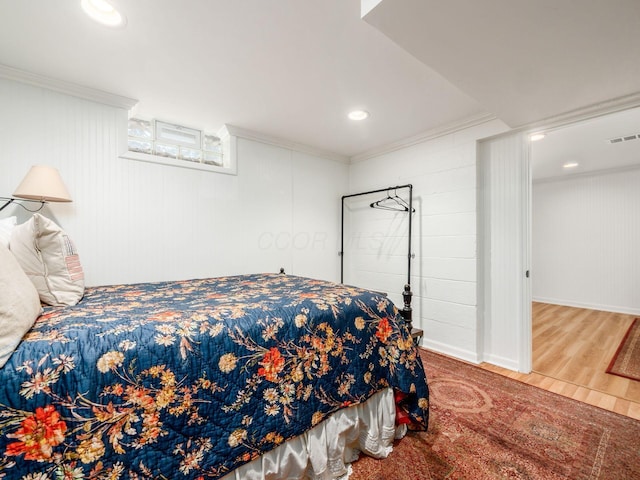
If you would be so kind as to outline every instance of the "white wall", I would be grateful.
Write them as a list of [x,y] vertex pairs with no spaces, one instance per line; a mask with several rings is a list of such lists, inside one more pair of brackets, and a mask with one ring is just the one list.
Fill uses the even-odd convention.
[[[122,159],[117,156],[125,149],[127,112],[123,109],[100,104],[44,89],[0,79],[0,196],[10,196],[32,164],[47,164],[58,168],[74,200],[71,204],[48,204],[42,213],[56,220],[74,240],[79,251],[88,285],[179,279],[256,272],[277,272],[282,265],[288,273],[332,280],[339,280],[338,250],[340,197],[347,188],[347,165],[279,147],[244,139],[238,139],[238,175],[234,176]],[[30,215],[13,205],[1,212],[0,216],[18,215],[21,222]]]
[[530,269],[529,231],[530,219],[530,157],[530,141],[527,134],[520,132],[511,132],[479,142],[478,158],[479,211],[478,228],[479,304],[478,317],[480,331],[478,336],[482,360],[507,368],[526,373],[530,372],[532,363],[531,282],[526,272]]
[[[349,171],[349,192],[354,193],[395,185],[411,183],[414,187],[413,252],[416,256],[412,263],[412,278],[414,326],[425,330],[424,346],[473,361],[478,361],[476,273],[476,140],[504,131],[506,127],[501,122],[493,121],[352,164]],[[367,204],[381,197],[373,195],[350,201],[346,216],[349,237],[345,242],[345,282],[386,292],[397,305],[402,306],[401,292],[406,279],[407,231],[406,214],[370,209]]]
[[568,177],[533,184],[532,251],[532,284],[534,301],[640,315],[640,167],[635,169]]

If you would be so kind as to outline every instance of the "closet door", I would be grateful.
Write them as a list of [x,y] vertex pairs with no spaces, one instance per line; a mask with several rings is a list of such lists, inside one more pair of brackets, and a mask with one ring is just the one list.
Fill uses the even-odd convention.
[[478,151],[478,264],[479,307],[478,350],[483,360],[497,365],[527,373],[531,370],[532,354],[530,260],[530,146],[528,136],[522,133],[516,133],[494,137],[480,141]]

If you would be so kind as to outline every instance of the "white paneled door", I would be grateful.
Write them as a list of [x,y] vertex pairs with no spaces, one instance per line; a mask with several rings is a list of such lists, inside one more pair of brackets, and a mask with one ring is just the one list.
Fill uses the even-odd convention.
[[480,141],[478,147],[478,200],[479,204],[478,235],[478,287],[479,311],[478,350],[483,360],[497,365],[527,373],[531,370],[532,358],[530,256],[530,178],[529,139],[524,133],[512,133]]

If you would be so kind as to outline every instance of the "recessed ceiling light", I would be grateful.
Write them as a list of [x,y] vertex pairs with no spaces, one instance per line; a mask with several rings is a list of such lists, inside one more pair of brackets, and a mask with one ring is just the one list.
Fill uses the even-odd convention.
[[579,164],[576,162],[568,162],[563,165],[563,168],[568,169],[574,168],[578,166]]
[[348,116],[351,120],[357,120],[355,121],[363,120],[369,117],[369,113],[367,111],[361,110],[354,110],[349,113]]
[[105,0],[81,0],[81,6],[87,15],[94,20],[104,25],[111,27],[121,27],[126,24],[125,17],[121,14],[109,3]]
[[542,139],[545,138],[546,135],[543,133],[536,133],[530,135],[530,140],[533,141],[537,141]]

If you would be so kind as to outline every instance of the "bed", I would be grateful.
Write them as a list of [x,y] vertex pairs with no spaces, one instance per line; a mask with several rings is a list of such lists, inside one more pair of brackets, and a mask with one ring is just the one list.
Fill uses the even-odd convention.
[[86,288],[83,300],[74,306],[46,308],[0,372],[0,478],[33,480],[56,479],[144,479],[337,478],[348,474],[348,464],[361,451],[383,458],[389,451],[399,417],[415,429],[425,429],[428,422],[428,387],[416,347],[396,307],[383,294],[334,283],[281,274],[257,274],[206,279]]

